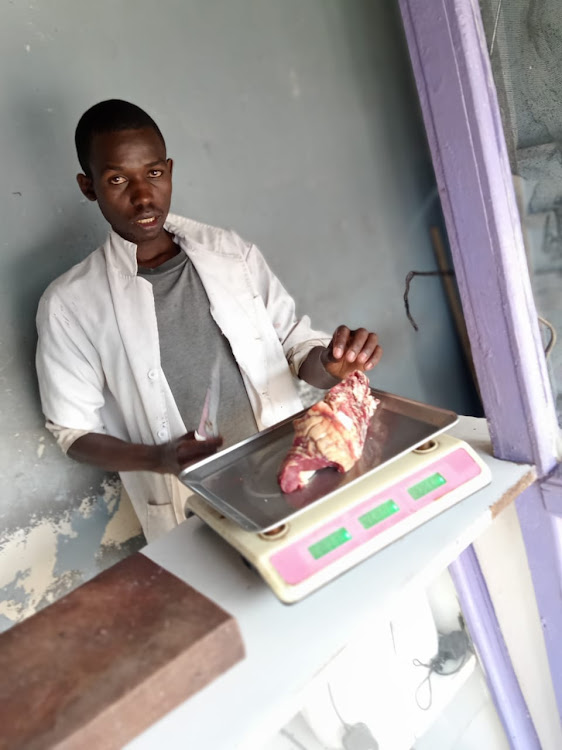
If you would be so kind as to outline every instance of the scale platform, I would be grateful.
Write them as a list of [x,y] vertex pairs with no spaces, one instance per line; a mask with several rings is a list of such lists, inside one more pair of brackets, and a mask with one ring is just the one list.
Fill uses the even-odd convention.
[[454,413],[373,389],[380,404],[371,422],[362,459],[345,475],[330,469],[318,471],[304,490],[286,495],[278,487],[277,474],[292,442],[294,417],[183,471],[179,478],[197,494],[188,500],[191,510],[236,549],[258,572],[280,600],[286,604],[296,602],[407,533],[491,482],[490,471],[469,445],[443,432],[458,421]]

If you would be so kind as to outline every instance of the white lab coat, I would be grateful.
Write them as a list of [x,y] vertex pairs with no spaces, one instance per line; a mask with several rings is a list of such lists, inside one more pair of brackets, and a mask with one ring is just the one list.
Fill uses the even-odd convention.
[[[159,338],[151,283],[137,274],[136,246],[111,231],[105,243],[49,286],[40,301],[37,317],[39,339],[36,360],[42,405],[48,426],[65,452],[78,437],[90,432],[105,433],[134,443],[157,444],[179,437],[194,426],[184,424],[160,364]],[[302,409],[294,377],[312,347],[329,343],[330,337],[311,328],[308,317],[296,318],[295,303],[268,266],[256,246],[244,242],[236,233],[169,214],[165,227],[194,264],[207,293],[213,318],[228,340],[241,371],[258,427],[265,429]],[[174,476],[147,472],[121,472],[121,478],[149,541],[184,520],[187,491]],[[186,376],[189,376],[189,355],[186,351]]]

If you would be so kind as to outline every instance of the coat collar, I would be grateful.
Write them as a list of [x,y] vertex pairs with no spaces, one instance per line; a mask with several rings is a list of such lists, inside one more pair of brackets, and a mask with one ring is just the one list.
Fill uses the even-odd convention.
[[[169,213],[163,227],[172,234],[184,252],[190,256],[200,250],[206,250],[223,256],[238,255],[227,249],[222,242],[223,230],[173,214]],[[111,229],[103,246],[108,264],[120,275],[126,277],[136,277],[138,268],[136,255],[137,245],[121,237],[118,233]]]

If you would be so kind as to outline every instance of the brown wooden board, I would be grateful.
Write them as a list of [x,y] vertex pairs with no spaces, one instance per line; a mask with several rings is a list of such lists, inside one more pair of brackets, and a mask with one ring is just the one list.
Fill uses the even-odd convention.
[[[0,636],[0,749],[5,750],[38,750],[44,748],[76,748],[92,750],[118,748],[244,657],[244,648],[236,621],[216,604],[138,552],[104,572],[55,603]],[[186,747],[189,743],[189,731],[186,727]]]

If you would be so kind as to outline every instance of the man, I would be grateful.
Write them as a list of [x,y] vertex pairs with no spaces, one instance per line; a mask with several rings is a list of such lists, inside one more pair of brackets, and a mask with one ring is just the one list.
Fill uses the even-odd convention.
[[[38,334],[37,368],[42,403],[48,427],[71,458],[119,472],[149,541],[184,520],[187,492],[176,476],[188,463],[215,452],[223,443],[232,444],[297,412],[301,407],[294,377],[325,389],[356,369],[371,370],[383,354],[374,333],[339,327],[332,338],[311,329],[308,317],[296,318],[294,302],[268,267],[257,248],[243,241],[237,234],[170,214],[173,164],[158,126],[144,111],[126,101],[110,100],[95,105],[82,116],[76,130],[76,148],[83,172],[76,176],[81,192],[97,204],[112,229],[104,244],[50,285],[40,302],[37,318]],[[218,423],[222,437],[199,441],[194,433],[201,416],[210,375],[216,362],[220,362],[221,399]]]

